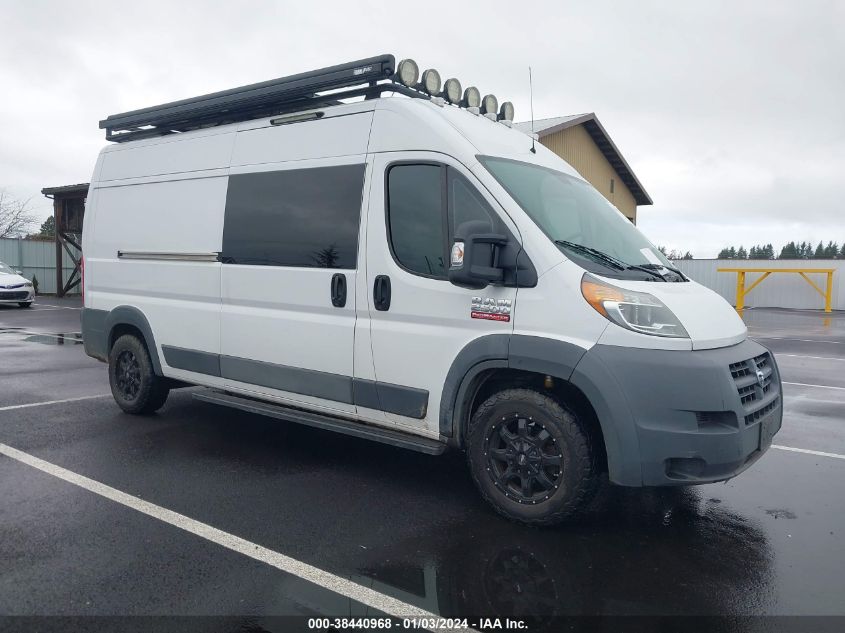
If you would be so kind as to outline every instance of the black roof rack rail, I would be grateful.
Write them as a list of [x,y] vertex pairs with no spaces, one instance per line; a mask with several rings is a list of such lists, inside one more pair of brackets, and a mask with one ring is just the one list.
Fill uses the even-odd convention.
[[[120,142],[158,136],[300,110],[338,104],[339,99],[360,96],[372,98],[388,91],[419,98],[429,98],[426,95],[397,83],[378,84],[378,80],[393,79],[396,65],[394,56],[387,54],[330,67],[169,103],[109,116],[99,123],[99,127],[106,130],[106,140]],[[318,93],[356,86],[357,89],[323,95]]]

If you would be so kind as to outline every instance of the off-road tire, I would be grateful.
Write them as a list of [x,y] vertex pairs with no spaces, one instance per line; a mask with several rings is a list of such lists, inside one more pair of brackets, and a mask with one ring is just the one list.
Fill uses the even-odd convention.
[[[515,388],[498,392],[490,397],[477,408],[469,424],[466,448],[471,474],[484,499],[498,512],[509,519],[533,525],[551,525],[574,517],[585,508],[594,495],[600,480],[598,452],[593,445],[594,440],[582,421],[571,411],[551,396],[526,388]],[[502,472],[503,462],[492,462],[486,450],[495,444],[504,424],[513,428],[521,418],[528,425],[527,436],[533,432],[546,439],[544,446],[554,454],[550,459],[542,449],[532,450],[530,459],[538,460],[537,454],[543,454],[542,463],[554,461],[556,454],[560,455],[560,466],[547,466],[545,481],[550,481],[557,485],[544,492],[541,481],[537,478],[532,485],[541,487],[536,498],[522,494],[522,478],[517,475],[510,480],[514,488],[518,479],[520,490],[515,491],[495,476],[494,471]],[[540,460],[522,467],[517,459],[508,463],[507,468],[540,468]],[[550,437],[540,435],[539,429],[545,430]],[[504,449],[499,448],[497,453],[501,458]],[[515,452],[508,448],[508,455]]]
[[130,414],[151,414],[163,406],[169,394],[170,387],[166,379],[155,374],[149,353],[144,343],[136,335],[126,334],[117,339],[111,349],[109,355],[109,380],[114,399],[123,411]]

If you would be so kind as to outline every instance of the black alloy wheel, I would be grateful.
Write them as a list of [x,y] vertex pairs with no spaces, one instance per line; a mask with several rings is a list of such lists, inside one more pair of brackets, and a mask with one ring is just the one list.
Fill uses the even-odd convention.
[[147,414],[155,412],[164,405],[170,390],[170,385],[167,379],[156,374],[149,352],[144,342],[135,334],[126,334],[119,337],[114,343],[109,353],[109,379],[113,397],[122,410],[131,414]]
[[140,390],[141,384],[141,368],[137,358],[133,352],[129,350],[124,350],[118,355],[117,360],[116,374],[115,376],[118,392],[125,400],[132,401],[136,399]]
[[498,489],[519,503],[532,504],[548,500],[560,484],[563,462],[563,454],[555,439],[540,421],[533,420],[533,416],[515,413],[509,417],[503,416],[500,421],[492,425],[485,441],[485,452],[488,464],[488,471]]
[[534,525],[550,525],[574,517],[586,508],[599,483],[599,448],[595,445],[597,433],[550,391],[520,387],[502,390],[491,395],[477,407],[471,418],[466,438],[466,452],[472,476],[482,496],[499,513],[510,519]]

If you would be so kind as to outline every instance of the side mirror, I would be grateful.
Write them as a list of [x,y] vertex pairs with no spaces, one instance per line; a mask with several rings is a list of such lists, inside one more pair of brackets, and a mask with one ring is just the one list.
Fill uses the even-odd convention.
[[481,289],[492,283],[502,283],[504,279],[504,270],[499,263],[499,250],[508,244],[508,236],[490,232],[489,224],[483,221],[470,221],[462,224],[457,228],[451,250],[448,276],[451,283],[457,286],[474,289]]
[[23,272],[20,270],[15,270],[15,273],[19,275],[23,275]]

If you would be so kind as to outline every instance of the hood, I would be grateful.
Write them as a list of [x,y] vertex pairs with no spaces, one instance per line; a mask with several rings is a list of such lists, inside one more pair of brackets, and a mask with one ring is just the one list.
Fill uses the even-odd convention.
[[690,336],[693,350],[708,349],[733,345],[741,342],[747,338],[747,328],[735,309],[717,293],[693,281],[674,283],[642,282],[625,282],[621,280],[608,280],[617,285],[638,291],[647,292],[661,300],[679,319]]
[[0,272],[0,287],[14,285],[29,283],[29,280],[17,274],[4,273]]

